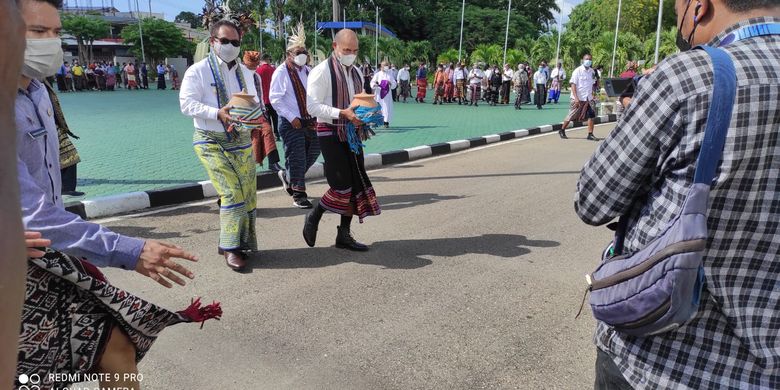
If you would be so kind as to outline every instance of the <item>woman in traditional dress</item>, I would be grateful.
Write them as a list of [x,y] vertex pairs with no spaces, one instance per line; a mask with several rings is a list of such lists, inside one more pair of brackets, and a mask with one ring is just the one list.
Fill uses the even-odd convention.
[[125,66],[124,71],[126,74],[127,85],[127,89],[131,90],[134,89],[138,89],[137,81],[136,80],[135,69],[134,65],[131,63],[129,63]]

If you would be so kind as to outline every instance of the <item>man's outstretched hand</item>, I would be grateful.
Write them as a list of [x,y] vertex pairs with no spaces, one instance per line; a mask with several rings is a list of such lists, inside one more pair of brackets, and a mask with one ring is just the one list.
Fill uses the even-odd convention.
[[173,260],[174,258],[183,259],[195,262],[199,259],[194,255],[173,244],[155,240],[147,240],[144,246],[136,266],[136,272],[148,277],[154,280],[167,288],[172,288],[171,281],[182,286],[186,284],[179,274],[192,280],[195,276],[190,270]]
[[34,232],[27,231],[24,233],[25,237],[25,244],[28,258],[39,258],[45,255],[46,253],[36,248],[42,248],[47,247],[51,245],[51,241],[47,239],[42,238],[41,232]]

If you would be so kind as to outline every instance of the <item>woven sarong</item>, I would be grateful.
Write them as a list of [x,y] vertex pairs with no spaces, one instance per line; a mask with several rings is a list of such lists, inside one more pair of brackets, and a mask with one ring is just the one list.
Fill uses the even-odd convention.
[[[196,301],[185,310],[178,312],[172,312],[109,284],[99,270],[89,263],[50,249],[42,258],[29,260],[28,264],[25,299],[23,309],[18,351],[17,375],[38,376],[37,389],[58,389],[71,385],[67,378],[77,378],[96,369],[115,326],[125,332],[136,349],[136,363],[142,359],[164,328],[182,322],[199,322],[206,319],[221,317],[221,310],[217,304],[200,308],[200,300]],[[23,388],[17,380],[14,388]]]
[[219,248],[223,250],[235,250],[256,251],[257,247],[255,228],[256,182],[255,162],[252,153],[251,135],[244,131],[234,133],[229,142],[226,133],[196,130],[193,139],[193,146],[220,198],[220,231]]

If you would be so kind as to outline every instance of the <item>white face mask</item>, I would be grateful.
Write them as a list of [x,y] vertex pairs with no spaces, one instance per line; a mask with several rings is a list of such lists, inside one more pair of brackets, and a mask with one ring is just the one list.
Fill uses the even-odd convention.
[[389,67],[385,66],[384,67],[383,65],[382,70],[386,72],[389,70]]
[[348,67],[354,64],[354,63],[356,59],[356,55],[355,54],[351,54],[349,55],[340,55],[338,58],[339,62],[343,65]]
[[60,38],[31,39],[27,38],[26,43],[25,56],[22,74],[27,77],[35,79],[41,79],[55,74],[63,62],[63,55]]
[[240,51],[240,47],[236,47],[229,43],[224,45],[217,41],[213,45],[213,49],[216,55],[221,59],[226,62],[231,62],[235,60],[238,56]]
[[299,54],[293,58],[293,62],[298,66],[302,66],[306,64],[308,59],[308,57],[306,54],[300,53],[302,54]]
[[583,64],[586,68],[590,68],[592,65],[592,60],[583,60]]

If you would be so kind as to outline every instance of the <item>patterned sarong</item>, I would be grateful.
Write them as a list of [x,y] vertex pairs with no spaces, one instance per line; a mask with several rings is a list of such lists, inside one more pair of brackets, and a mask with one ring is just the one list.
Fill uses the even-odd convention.
[[426,97],[427,91],[427,86],[428,84],[427,79],[417,79],[417,98],[419,99],[423,99]]
[[221,230],[219,242],[219,248],[223,250],[242,250],[253,251],[257,250],[257,245],[255,228],[256,182],[255,162],[252,153],[251,135],[244,131],[234,133],[229,141],[227,133],[196,130],[193,137],[193,145],[196,153],[207,172],[211,181],[220,197],[220,222]]
[[[202,307],[199,300],[192,303],[189,308],[179,312],[172,312],[109,284],[99,270],[89,263],[50,249],[43,257],[28,261],[26,289],[18,351],[17,375],[37,376],[40,382],[32,388],[59,389],[70,385],[68,378],[95,371],[99,363],[113,328],[117,327],[126,333],[136,349],[136,362],[141,360],[159,335],[166,327],[183,322],[200,322],[210,318],[219,318],[222,314],[218,303]],[[14,388],[23,388],[17,380]]]

